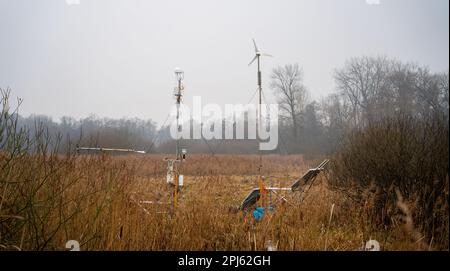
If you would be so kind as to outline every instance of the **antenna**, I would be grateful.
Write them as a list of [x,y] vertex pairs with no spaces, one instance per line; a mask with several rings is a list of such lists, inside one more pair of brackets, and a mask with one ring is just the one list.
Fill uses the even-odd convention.
[[144,154],[147,152],[131,149],[123,149],[109,148],[91,147],[78,147],[77,145],[76,149],[77,153],[81,153],[79,152],[84,151],[91,152],[89,151],[96,152],[108,152],[127,153],[135,153]]
[[[259,135],[259,131],[261,116],[261,106],[262,86],[262,82],[260,64],[260,56],[267,56],[272,57],[272,55],[265,53],[261,52],[257,46],[254,38],[253,41],[255,51],[255,55],[248,65],[249,67],[256,59],[257,63],[257,73],[258,95],[259,93],[257,112],[257,123],[256,125],[258,142],[260,139]],[[265,178],[261,175],[262,167],[262,157],[260,149],[259,152],[259,163],[258,167],[259,179],[259,184],[261,197],[260,198],[260,203],[261,207],[264,207],[266,201],[265,197],[266,193],[267,195],[263,179]]]

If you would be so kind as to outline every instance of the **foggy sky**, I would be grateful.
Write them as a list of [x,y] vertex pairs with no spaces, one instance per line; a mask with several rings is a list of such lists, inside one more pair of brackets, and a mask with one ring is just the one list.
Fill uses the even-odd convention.
[[274,101],[269,85],[269,73],[275,66],[298,62],[305,72],[305,83],[315,100],[334,90],[333,72],[335,68],[342,67],[349,57],[367,55],[384,55],[429,66],[432,71],[445,71],[449,65],[449,0],[380,0],[380,5],[370,5],[364,0],[319,0],[245,1],[234,0],[222,1],[200,0],[179,1],[109,0],[80,0],[80,5],[68,5],[66,0],[0,0],[0,88],[10,87],[15,95],[24,99],[20,112],[25,115],[34,113],[51,115],[57,121],[61,116],[86,117],[92,113],[102,117],[130,117],[151,118],[161,124],[169,112],[169,107],[173,104],[174,68],[181,67],[185,72],[185,104],[191,104],[193,95],[201,96],[203,103],[247,103],[256,88],[256,66],[247,67],[254,54],[251,38],[255,38],[260,48],[275,56],[262,61],[264,91],[270,103]]

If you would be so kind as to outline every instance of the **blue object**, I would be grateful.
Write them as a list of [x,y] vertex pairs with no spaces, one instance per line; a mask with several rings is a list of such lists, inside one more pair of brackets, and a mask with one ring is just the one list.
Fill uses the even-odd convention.
[[260,207],[257,207],[253,212],[253,216],[256,221],[258,221],[262,220],[262,219],[264,215],[264,208]]

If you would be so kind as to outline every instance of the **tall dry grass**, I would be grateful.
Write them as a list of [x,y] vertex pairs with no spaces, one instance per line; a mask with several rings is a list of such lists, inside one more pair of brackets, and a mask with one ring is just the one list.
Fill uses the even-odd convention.
[[[82,250],[264,250],[268,240],[276,243],[279,250],[357,250],[369,239],[378,239],[383,250],[416,250],[425,248],[407,233],[407,224],[399,218],[396,224],[386,228],[373,226],[369,211],[370,203],[365,206],[358,206],[338,192],[329,189],[324,176],[320,177],[304,198],[301,194],[285,193],[288,203],[280,204],[260,222],[255,222],[249,213],[238,212],[235,208],[251,189],[256,186],[256,176],[242,176],[238,174],[222,175],[214,173],[215,161],[198,162],[212,171],[213,175],[186,174],[185,184],[176,211],[171,206],[171,191],[165,183],[165,177],[144,169],[153,167],[145,162],[136,163],[141,157],[114,157],[102,155],[67,158],[59,157],[46,161],[33,158],[24,159],[10,174],[8,186],[2,182],[1,234],[0,243],[3,249],[42,250],[62,250],[67,241],[73,239],[80,242]],[[274,185],[287,186],[292,182],[286,175],[300,175],[296,172],[276,171],[271,178]],[[31,168],[38,165],[43,168],[33,175]],[[443,249],[442,244],[434,243],[430,249]],[[26,180],[31,176],[30,187],[24,183],[11,183]],[[334,210],[330,220],[330,209],[334,203]],[[283,165],[284,159],[280,157],[278,165]],[[145,201],[159,202],[159,204],[149,204]],[[272,157],[274,164],[277,159]],[[229,167],[229,173],[234,169]]]

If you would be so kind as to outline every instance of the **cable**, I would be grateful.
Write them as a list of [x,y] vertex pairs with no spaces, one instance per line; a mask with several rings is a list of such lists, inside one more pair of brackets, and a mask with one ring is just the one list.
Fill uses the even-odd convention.
[[247,103],[247,104],[251,104],[250,103],[256,95],[257,91],[258,93],[259,88],[257,88],[253,94],[250,99]]
[[[287,154],[289,153],[285,142],[283,139],[282,135],[280,134],[279,133],[279,137],[282,144],[284,147],[286,155]],[[263,100],[266,106],[266,111],[268,111],[268,107],[267,100],[264,94],[264,91],[263,90],[261,91]]]
[[150,153],[150,152],[152,149],[156,141],[159,137],[163,129],[163,128],[165,125],[171,114],[169,113],[166,118],[163,124],[161,125],[159,130],[155,138],[153,139],[151,144],[147,152],[145,153]]
[[[214,150],[212,148],[209,144],[207,140],[202,136],[203,141],[204,141],[208,148],[211,154],[210,155],[214,157],[216,158],[214,159],[219,159],[215,156],[217,151],[225,140],[223,138]],[[256,89],[252,95],[250,99],[247,103],[248,105],[253,100],[256,95],[258,91],[258,88],[256,88]]]

